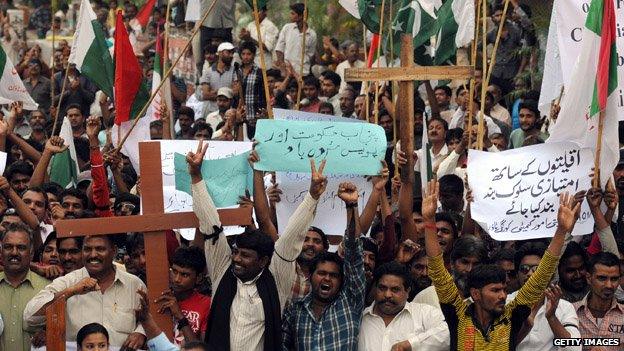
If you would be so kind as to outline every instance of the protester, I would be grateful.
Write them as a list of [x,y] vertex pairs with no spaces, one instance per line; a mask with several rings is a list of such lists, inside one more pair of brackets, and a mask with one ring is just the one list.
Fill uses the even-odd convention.
[[[315,52],[317,37],[316,32],[308,26],[307,20],[304,16],[304,9],[305,5],[301,2],[290,5],[290,23],[286,24],[280,31],[275,49],[277,59],[274,65],[279,67],[283,66],[285,62],[289,62],[292,66],[295,72],[299,73],[301,69],[304,77],[310,73],[311,62]],[[306,37],[306,46],[302,51],[301,38],[304,32]],[[301,61],[302,53],[304,58],[303,68],[301,68]]]

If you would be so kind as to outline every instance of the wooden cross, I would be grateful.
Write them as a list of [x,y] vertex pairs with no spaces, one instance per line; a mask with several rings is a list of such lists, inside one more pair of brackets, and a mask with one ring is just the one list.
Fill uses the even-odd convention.
[[[55,225],[58,238],[92,235],[101,235],[134,232],[143,232],[147,263],[146,268],[148,296],[152,302],[165,290],[169,288],[169,267],[167,258],[165,230],[180,228],[199,228],[199,222],[194,212],[164,213],[161,150],[159,142],[141,142],[139,148],[141,165],[140,169],[142,209],[143,215],[132,216],[65,220],[59,220]],[[49,351],[65,351],[65,314],[63,302],[47,310],[47,325],[46,342]],[[218,210],[222,226],[235,225],[248,225],[252,224],[251,207]],[[173,324],[170,316],[158,313],[156,304],[151,303],[149,308],[157,323],[172,341]],[[64,338],[61,343],[58,338]],[[64,322],[57,323],[52,321]]]
[[[401,39],[401,50],[400,55],[401,67],[377,68],[350,68],[345,71],[345,81],[349,82],[360,81],[399,81],[397,115],[403,126],[414,126],[414,88],[413,81],[417,80],[473,78],[475,69],[471,66],[413,66],[414,58],[414,52],[411,34],[402,34]],[[403,151],[408,155],[413,154],[414,144],[413,127],[402,127],[400,133],[400,140]],[[409,181],[413,183],[413,161],[412,157],[407,157],[408,163],[402,168],[401,176],[403,182]]]

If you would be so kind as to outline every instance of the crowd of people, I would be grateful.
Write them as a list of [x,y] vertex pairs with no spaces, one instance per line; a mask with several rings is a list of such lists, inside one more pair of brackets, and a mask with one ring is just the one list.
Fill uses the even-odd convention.
[[[72,47],[65,38],[72,36],[80,3],[73,1],[52,13],[50,1],[0,1],[1,45],[39,108],[29,112],[17,101],[0,110],[0,150],[7,153],[6,169],[0,179],[0,351],[17,351],[46,346],[46,308],[60,299],[66,300],[66,341],[80,350],[410,350],[558,350],[554,338],[615,338],[624,341],[624,152],[609,184],[574,194],[561,193],[554,238],[496,242],[469,215],[473,196],[465,180],[468,150],[483,144],[483,151],[496,152],[543,143],[559,112],[557,104],[546,117],[537,108],[538,93],[531,78],[539,60],[539,47],[529,5],[512,0],[483,102],[478,94],[470,96],[469,82],[422,82],[414,96],[414,126],[400,126],[392,84],[381,84],[377,107],[375,85],[345,81],[345,69],[365,67],[361,38],[342,41],[318,34],[306,21],[304,3],[290,4],[289,23],[278,29],[266,7],[259,8],[262,48],[254,21],[245,27],[236,22],[236,1],[217,1],[210,15],[199,26],[199,44],[192,47],[198,78],[191,82],[180,76],[171,77],[171,106],[161,104],[160,118],[150,123],[151,139],[199,140],[199,147],[186,155],[195,213],[201,224],[190,242],[174,230],[166,231],[168,260],[158,259],[169,266],[169,287],[154,301],[148,300],[144,233],[57,237],[54,224],[61,219],[127,216],[140,214],[140,180],[128,157],[113,148],[111,130],[115,114],[115,102],[69,62]],[[253,207],[256,222],[239,235],[226,236],[200,170],[210,140],[253,141],[257,121],[268,117],[268,106],[355,119],[381,125],[389,143],[381,172],[371,178],[372,191],[363,208],[358,209],[359,189],[348,182],[327,190],[326,161],[310,163],[311,181],[301,203],[279,233],[275,206],[283,195],[279,183],[264,181],[268,172],[253,170],[253,197],[241,199],[241,206]],[[136,27],[137,5],[131,1],[90,1],[103,32],[112,46],[116,12],[121,10],[146,82],[151,84],[156,46],[166,25],[191,32],[193,26],[183,21],[187,1],[172,0],[170,24],[165,22],[167,5],[159,1],[146,28]],[[69,120],[80,173],[74,186],[64,188],[49,179],[51,159],[68,148],[54,124],[57,114]],[[335,193],[346,209],[346,218],[324,219],[347,223],[343,234],[312,226],[319,200],[326,190]],[[395,173],[413,162],[416,176],[429,151],[435,177],[426,185]],[[583,201],[587,201],[596,224],[592,233],[571,237]],[[503,12],[502,0],[489,2],[487,44],[494,43]],[[413,128],[415,153],[409,156],[396,145],[400,132]],[[33,39],[58,36],[49,61]],[[25,29],[19,33],[6,10],[18,8],[25,12]],[[174,330],[163,330],[150,310],[172,319]],[[475,67],[475,92],[486,83],[482,66]],[[269,97],[265,96],[260,54],[264,56]],[[247,159],[252,167],[260,158],[254,150]],[[199,0],[202,15],[213,1]],[[431,149],[421,150],[424,129]],[[622,346],[605,346],[591,350],[620,350]],[[478,120],[485,120],[485,133],[478,133]]]

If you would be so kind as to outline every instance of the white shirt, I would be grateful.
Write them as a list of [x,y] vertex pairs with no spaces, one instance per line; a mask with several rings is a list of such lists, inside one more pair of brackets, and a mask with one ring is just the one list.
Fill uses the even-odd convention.
[[[260,24],[260,30],[262,34],[262,39],[263,43],[267,50],[263,50],[264,54],[266,70],[272,68],[272,52],[274,49],[278,38],[279,30],[275,24],[266,17]],[[246,27],[246,29],[250,34],[251,38],[257,41],[258,37],[255,22],[253,19]],[[260,56],[259,55],[259,50],[255,58],[255,62],[258,67],[261,67]]]
[[[314,217],[317,201],[308,193],[291,218],[284,232],[275,243],[275,250],[268,268],[273,275],[276,283],[280,301],[280,311],[282,311],[289,296],[296,277],[295,261],[301,250],[306,233]],[[264,340],[264,314],[263,305],[258,293],[256,285],[253,280],[245,283],[237,279],[237,293],[233,300],[230,313],[230,350],[262,351]],[[205,253],[208,266],[208,274],[213,283],[212,288],[216,291],[222,278],[231,265],[231,249],[224,234],[220,234],[215,244],[210,240],[205,240]],[[221,227],[217,210],[203,182],[192,184],[193,204],[193,209],[200,222],[200,231],[206,235],[211,235],[214,231],[213,226]]]
[[214,133],[215,131],[216,133],[218,124],[222,122],[223,120],[222,116],[220,115],[218,110],[210,113],[206,116],[205,120],[206,124],[208,124],[212,129]]
[[[449,129],[456,128],[464,128],[464,118],[465,112],[458,108],[453,117],[449,125]],[[497,133],[501,133],[501,129],[496,124],[490,116],[485,115],[485,121],[487,125],[488,131],[488,137],[492,136],[492,135]],[[480,116],[480,111],[475,117],[478,121],[478,116]]]
[[[580,351],[582,347],[557,347],[553,346],[554,335],[545,317],[545,303],[539,308],[534,320],[534,324],[531,330],[521,343],[517,344],[516,351],[553,351],[557,350]],[[581,338],[579,327],[579,323],[576,311],[571,303],[560,298],[555,314],[561,323],[570,334],[572,338]],[[517,291],[507,295],[507,304],[517,296]]]
[[389,351],[394,344],[407,340],[411,344],[412,350],[448,350],[450,346],[450,336],[448,328],[441,310],[428,305],[411,302],[407,302],[402,311],[398,313],[387,327],[382,318],[373,312],[375,303],[364,310],[360,329],[358,350],[363,351]]
[[[453,150],[440,162],[436,174],[439,180],[443,176],[449,174],[454,174],[458,176],[462,179],[465,179],[466,172],[466,168],[462,168],[458,163],[459,159],[461,155],[458,154]],[[494,144],[486,150],[489,152],[499,152],[498,148]]]
[[[438,153],[439,154],[434,154],[433,149],[434,148],[430,148],[430,154],[432,165],[432,170],[435,172],[439,166],[442,161],[446,158],[449,152],[448,147],[445,143]],[[414,171],[420,171],[420,160],[423,159],[423,150],[422,148],[415,151],[415,153],[418,157],[414,164]]]
[[345,70],[349,68],[364,68],[365,66],[365,62],[360,60],[356,60],[353,65],[354,66],[350,65],[350,64],[348,60],[344,60],[344,61],[338,64],[335,71],[341,78],[341,83],[339,91],[340,94],[346,89],[347,85],[347,83],[344,78]]
[[491,117],[495,118],[504,123],[510,126],[511,126],[511,117],[509,111],[498,103],[491,109],[490,113]]
[[[302,49],[302,34],[299,30],[296,23],[287,23],[282,29],[279,34],[278,41],[274,50],[282,52],[284,56],[284,60],[289,62],[297,73],[300,73]],[[303,69],[303,76],[310,74],[310,65],[315,53],[317,39],[317,35],[315,31],[308,27],[306,34],[305,53]]]

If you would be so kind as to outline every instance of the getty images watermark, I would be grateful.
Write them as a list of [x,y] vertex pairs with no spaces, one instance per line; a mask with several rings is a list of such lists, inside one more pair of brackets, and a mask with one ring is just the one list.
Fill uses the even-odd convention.
[[556,346],[566,347],[573,346],[620,346],[621,343],[619,338],[553,338],[553,345]]

